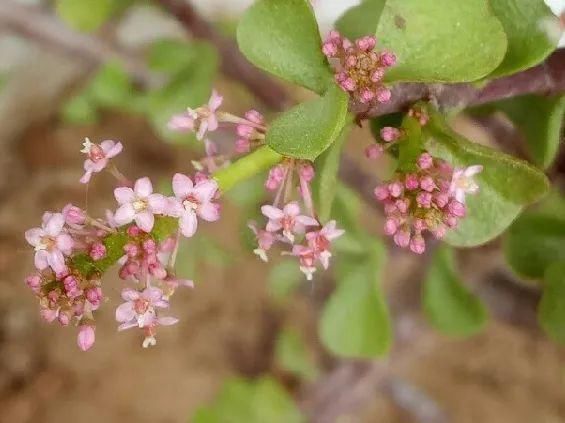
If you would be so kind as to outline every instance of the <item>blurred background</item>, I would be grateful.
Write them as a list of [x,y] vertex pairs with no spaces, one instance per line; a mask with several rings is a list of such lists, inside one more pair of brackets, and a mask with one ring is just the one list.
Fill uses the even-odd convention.
[[[77,350],[74,330],[40,320],[36,299],[22,281],[32,269],[32,254],[23,237],[24,230],[37,225],[44,210],[56,210],[69,202],[86,206],[93,215],[113,206],[112,181],[99,176],[87,191],[78,181],[82,173],[81,144],[84,138],[120,140],[126,151],[117,159],[121,169],[132,178],[148,175],[164,187],[175,171],[192,172],[191,162],[203,153],[190,137],[170,134],[165,125],[171,114],[205,102],[213,85],[224,95],[226,108],[240,114],[253,107],[269,114],[242,85],[223,75],[217,49],[205,40],[193,40],[179,20],[157,1],[113,0],[0,0],[0,285],[0,405],[2,422],[267,422],[565,422],[565,351],[542,335],[534,318],[539,292],[536,286],[516,276],[506,265],[498,240],[457,255],[466,282],[494,310],[485,330],[468,339],[451,339],[433,330],[422,317],[419,295],[426,259],[392,249],[382,278],[395,325],[396,342],[389,358],[374,361],[338,359],[321,346],[318,333],[319,316],[336,283],[330,271],[308,284],[296,268],[282,259],[264,265],[251,252],[246,222],[264,199],[263,174],[235,189],[227,198],[220,223],[206,226],[197,237],[183,244],[179,256],[179,274],[195,280],[196,289],[178,293],[171,308],[181,323],[160,332],[158,346],[142,350],[137,332],[117,333],[113,310],[120,292],[116,274],[105,280],[106,292],[114,298],[99,312],[96,346],[86,354]],[[192,0],[195,10],[223,37],[233,37],[238,17],[252,0]],[[322,31],[327,31],[338,16],[356,0],[314,0],[314,6]],[[380,234],[380,215],[350,192],[346,193],[371,234]],[[456,120],[457,128],[482,143],[496,143],[488,128],[464,116]],[[348,146],[349,155],[360,158],[370,138],[369,130],[357,129]],[[288,87],[293,102],[305,98],[308,93]],[[565,6],[564,0],[551,2],[556,14]],[[379,173],[362,161],[363,170]]]

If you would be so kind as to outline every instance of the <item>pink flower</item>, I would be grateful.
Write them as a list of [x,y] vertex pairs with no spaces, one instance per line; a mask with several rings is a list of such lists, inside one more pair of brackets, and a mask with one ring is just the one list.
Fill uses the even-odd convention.
[[317,255],[317,259],[321,262],[324,269],[329,268],[329,260],[331,256],[330,248],[331,246],[331,242],[344,234],[346,230],[336,229],[336,220],[331,220],[324,225],[319,231],[314,231],[306,233],[306,240],[308,241],[308,245]]
[[80,180],[81,183],[88,183],[90,180],[93,173],[97,173],[103,170],[107,166],[110,159],[118,155],[122,151],[123,147],[121,143],[108,140],[103,141],[100,145],[93,143],[86,137],[83,144],[84,148],[80,151],[88,156],[84,163],[84,167],[85,173]]
[[95,341],[95,328],[90,325],[81,325],[79,331],[77,338],[77,343],[79,347],[82,351],[86,351],[92,347]]
[[198,221],[197,217],[210,222],[219,220],[219,205],[212,201],[218,190],[218,186],[215,180],[211,179],[203,180],[195,184],[189,177],[183,174],[178,173],[174,175],[172,183],[174,193],[177,200],[175,210],[171,213],[176,217],[180,217],[180,227],[182,234],[186,237],[191,237],[196,233]]
[[271,248],[276,240],[275,235],[271,232],[262,229],[258,229],[255,222],[251,222],[247,225],[255,234],[258,245],[258,248],[252,251],[258,256],[265,262],[269,261],[268,260],[267,253]]
[[473,177],[484,170],[482,165],[474,165],[463,169],[461,168],[457,168],[453,171],[453,175],[449,191],[450,195],[453,195],[457,201],[464,204],[465,200],[466,194],[475,194],[480,189]]
[[63,230],[65,219],[63,214],[46,212],[43,216],[43,220],[41,228],[34,228],[25,232],[25,237],[28,243],[35,248],[35,265],[38,270],[43,270],[50,266],[56,273],[63,273],[66,269],[65,260],[64,256],[70,255],[72,251],[73,241],[70,235]]
[[282,229],[284,237],[286,237],[292,244],[294,241],[294,234],[304,232],[306,226],[317,226],[318,222],[314,218],[304,215],[300,215],[300,207],[297,202],[290,202],[282,209],[269,205],[264,205],[260,208],[262,212],[269,220],[265,229],[269,232],[276,232]]
[[294,245],[292,251],[292,255],[299,257],[300,269],[306,276],[309,281],[313,279],[313,274],[316,270],[315,262],[318,256],[315,251],[311,248],[306,246],[300,245]]
[[171,130],[182,131],[196,131],[197,139],[203,140],[207,132],[215,131],[218,127],[218,122],[217,111],[223,102],[223,98],[214,89],[210,98],[208,104],[195,110],[188,108],[186,112],[182,114],[174,115],[169,122],[168,126]]
[[167,200],[162,194],[153,194],[153,189],[151,181],[146,177],[136,180],[133,190],[128,187],[119,187],[114,190],[114,195],[120,206],[113,217],[118,226],[122,226],[134,221],[143,231],[148,232],[152,230],[154,223],[154,214],[164,213],[167,206]]
[[160,289],[153,287],[147,287],[142,292],[129,288],[123,289],[121,296],[125,302],[118,306],[115,313],[116,321],[120,322],[119,331],[128,329],[136,326],[140,328],[150,327],[156,324],[164,324],[168,325],[176,323],[179,319],[164,317],[158,318],[156,308],[169,308],[169,303],[163,299],[163,293]]

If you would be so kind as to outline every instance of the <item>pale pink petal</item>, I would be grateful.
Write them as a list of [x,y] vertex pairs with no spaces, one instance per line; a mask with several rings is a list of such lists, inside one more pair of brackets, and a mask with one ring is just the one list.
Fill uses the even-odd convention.
[[145,210],[135,215],[134,219],[137,225],[141,229],[146,232],[150,232],[153,228],[154,224],[154,214],[149,211]]
[[153,213],[160,213],[160,214],[164,213],[167,208],[169,204],[168,199],[164,196],[160,194],[151,194],[148,198],[148,203],[150,208]]
[[457,189],[454,194],[455,197],[458,202],[465,204],[465,200],[466,194],[465,190],[461,189]]
[[141,294],[142,297],[147,300],[151,302],[159,301],[162,297],[162,292],[159,288],[153,287],[147,287]]
[[281,219],[285,216],[284,215],[283,211],[273,206],[269,205],[263,205],[261,208],[262,214],[266,216],[268,218],[273,220],[277,220]]
[[200,124],[199,129],[196,136],[198,140],[202,140],[204,137],[208,129],[208,122],[207,120],[203,120]]
[[45,225],[44,229],[46,233],[50,236],[54,237],[58,235],[62,230],[65,223],[65,217],[60,213],[54,213]]
[[131,203],[135,201],[135,194],[133,190],[131,188],[127,187],[119,187],[114,190],[114,194],[116,201],[120,204],[122,204]]
[[193,183],[191,179],[187,176],[180,173],[178,173],[173,176],[172,185],[173,191],[176,197],[183,199],[187,197],[191,192],[193,187]]
[[194,196],[202,203],[208,202],[212,200],[218,189],[218,183],[214,180],[208,180],[197,183],[193,190]]
[[130,223],[134,219],[135,213],[134,207],[131,203],[127,203],[120,206],[114,215],[114,220],[117,225],[120,226]]
[[223,101],[223,97],[222,96],[218,94],[216,90],[213,90],[211,96],[209,100],[208,105],[211,111],[214,112],[220,107]]
[[269,232],[275,232],[281,229],[282,228],[282,224],[278,221],[273,220],[269,220],[267,223],[266,227],[265,229]]
[[56,244],[57,248],[63,252],[64,254],[68,255],[71,253],[73,245],[73,241],[72,237],[68,234],[61,234],[56,237]]
[[215,131],[218,127],[218,122],[217,117],[213,114],[209,116],[207,120],[207,130],[210,132]]
[[36,251],[34,258],[34,263],[35,267],[39,270],[43,270],[49,267],[48,258],[49,254],[46,250]]
[[84,325],[80,327],[79,332],[77,336],[77,343],[79,347],[82,351],[86,351],[91,348],[94,344],[95,340],[95,332],[93,327],[88,325]]
[[140,294],[137,290],[129,288],[124,288],[121,293],[121,297],[126,301],[134,301],[140,298]]
[[116,321],[121,322],[128,322],[134,319],[136,315],[134,308],[134,304],[131,302],[126,302],[121,304],[116,308],[115,313],[115,317]]
[[108,159],[104,158],[102,158],[94,162],[93,161],[91,167],[90,165],[90,170],[94,172],[99,172],[103,170],[107,165],[108,163]]
[[165,209],[163,213],[168,216],[175,217],[180,217],[181,215],[184,211],[182,204],[177,198],[173,197],[170,197],[166,199],[167,204]]
[[168,301],[164,300],[157,300],[152,303],[154,307],[161,308],[168,308],[170,305]]
[[318,221],[314,218],[304,215],[298,215],[300,216],[296,216],[296,222],[304,226],[317,226],[319,225]]
[[197,210],[198,216],[205,220],[211,222],[216,221],[220,218],[219,207],[220,205],[208,202],[200,205]]
[[66,268],[65,261],[64,257],[61,251],[57,250],[53,250],[47,255],[47,260],[52,269],[57,273],[62,273],[64,272]]
[[144,177],[139,179],[135,182],[134,189],[135,194],[139,197],[144,198],[148,197],[153,191],[152,183],[148,177]]
[[474,165],[469,167],[463,172],[465,176],[470,177],[471,177],[483,171],[483,166],[481,165]]
[[80,182],[84,184],[88,183],[90,180],[92,175],[92,171],[91,170],[87,170],[84,175],[80,178]]
[[180,219],[179,225],[181,232],[184,236],[189,238],[193,236],[197,229],[197,218],[195,213],[191,211],[187,211],[183,213]]
[[112,158],[116,156],[123,151],[123,146],[121,142],[114,143],[116,142],[109,140],[105,140],[100,144],[102,149],[104,152],[107,158]]
[[35,246],[40,243],[42,237],[45,236],[45,232],[40,228],[34,228],[27,230],[25,233],[25,238],[28,243],[33,246]]
[[158,321],[159,325],[166,326],[168,326],[176,324],[179,320],[179,319],[170,316],[166,316],[164,317],[159,317],[157,321]]
[[293,202],[288,203],[284,208],[283,211],[285,215],[294,216],[298,216],[300,213],[300,207],[297,202]]
[[129,329],[135,327],[139,326],[138,325],[136,320],[131,320],[133,321],[126,322],[118,326],[118,331],[121,331]]

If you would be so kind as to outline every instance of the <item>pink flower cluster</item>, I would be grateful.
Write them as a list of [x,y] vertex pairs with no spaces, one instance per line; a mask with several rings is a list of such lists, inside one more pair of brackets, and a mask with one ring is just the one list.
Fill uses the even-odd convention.
[[[265,228],[259,228],[255,222],[251,222],[249,226],[255,234],[258,246],[254,251],[264,262],[268,260],[267,253],[276,243],[289,249],[282,254],[295,256],[298,260],[300,269],[306,276],[308,280],[312,279],[319,263],[326,270],[329,266],[329,260],[331,256],[331,242],[345,232],[336,228],[336,223],[333,219],[322,226],[315,216],[310,187],[310,183],[314,177],[314,170],[311,164],[307,162],[296,162],[290,160],[272,168],[265,184],[267,189],[273,191],[278,190],[273,205],[263,205],[261,209],[262,213],[268,220]],[[289,201],[289,196],[295,188],[293,184],[295,168],[297,170],[299,183],[297,188],[308,214],[302,214],[301,207],[298,201]]]
[[380,137],[383,142],[379,142],[369,145],[365,150],[365,156],[370,159],[377,159],[381,157],[383,153],[403,138],[403,131],[400,129],[392,127],[383,127],[380,132]]
[[[25,238],[35,251],[34,261],[37,272],[26,278],[26,283],[38,298],[42,317],[49,322],[57,321],[64,326],[73,324],[79,327],[77,342],[82,351],[91,348],[95,341],[95,312],[103,304],[102,275],[116,261],[121,265],[119,277],[135,286],[122,288],[123,303],[116,311],[116,320],[120,323],[119,330],[136,326],[145,332],[144,346],[154,345],[157,327],[175,324],[178,319],[160,313],[169,307],[169,299],[180,286],[193,287],[192,281],[177,278],[173,270],[180,236],[191,237],[196,233],[199,219],[212,222],[219,219],[219,206],[215,201],[219,195],[217,182],[200,173],[194,181],[184,174],[177,173],[172,179],[173,197],[153,192],[153,186],[149,178],[143,177],[128,186],[119,186],[113,191],[118,205],[115,214],[108,210],[104,219],[91,218],[86,211],[72,204],[66,205],[60,213],[46,212],[40,227],[26,231]],[[89,158],[85,162],[88,178],[107,167],[109,158],[121,152],[121,144],[107,140],[99,146],[87,140]],[[162,240],[153,231],[159,218],[167,224],[169,236]],[[127,180],[114,165],[111,171],[122,185]]]
[[482,166],[472,166],[465,170],[454,170],[450,164],[440,159],[434,158],[426,151],[418,159],[415,172],[398,174],[396,179],[388,183],[376,187],[374,192],[376,199],[383,203],[386,219],[384,227],[385,234],[392,236],[397,245],[404,248],[409,247],[414,253],[421,254],[425,251],[424,231],[430,231],[436,238],[440,239],[444,237],[448,229],[456,227],[460,219],[466,216],[466,208],[464,203],[466,194],[476,192],[478,187],[472,179],[474,175],[482,170]]
[[364,36],[352,42],[336,31],[331,31],[322,47],[323,52],[333,64],[335,69],[335,80],[344,91],[348,92],[356,103],[371,105],[388,102],[391,97],[391,91],[384,85],[383,80],[386,70],[396,64],[396,57],[393,53],[386,51],[378,52],[374,51],[377,41],[374,36]]

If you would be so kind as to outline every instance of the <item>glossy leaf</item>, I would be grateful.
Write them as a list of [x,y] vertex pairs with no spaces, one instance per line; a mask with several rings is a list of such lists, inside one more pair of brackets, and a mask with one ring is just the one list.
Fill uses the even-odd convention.
[[470,141],[453,131],[439,114],[431,112],[431,121],[424,129],[426,139],[426,146],[431,153],[460,168],[479,164],[484,166],[483,171],[475,177],[481,189],[476,195],[467,195],[467,216],[461,220],[456,229],[449,231],[445,241],[456,246],[476,246],[487,242],[502,233],[520,213],[524,206],[537,201],[547,193],[550,184],[544,174],[524,161]]
[[349,134],[349,128],[345,127],[335,141],[315,162],[315,170],[316,174],[312,186],[314,201],[319,220],[324,224],[330,217],[333,203],[338,185],[338,174],[342,149],[345,142]]
[[379,242],[374,241],[368,248],[369,256],[361,258],[352,271],[345,274],[327,303],[323,311],[320,323],[320,336],[325,346],[336,355],[354,358],[367,358],[379,356],[386,354],[390,347],[392,337],[388,310],[380,288],[380,274],[384,262],[385,254],[384,246]]
[[295,375],[308,381],[314,380],[318,374],[318,369],[312,357],[299,333],[291,329],[285,329],[280,334],[277,340],[275,348],[275,354],[278,364],[285,370]]
[[493,78],[512,74],[531,67],[543,61],[556,47],[556,43],[547,36],[543,28],[543,22],[555,17],[543,0],[489,0],[494,13],[501,22],[508,39],[508,47],[503,61],[488,77]]
[[471,293],[460,281],[455,266],[453,252],[447,248],[440,248],[435,254],[423,286],[423,307],[427,317],[431,324],[440,331],[452,336],[470,336],[481,330],[487,319],[487,313],[480,300]]
[[283,113],[273,122],[266,135],[266,143],[275,151],[285,156],[302,159],[314,160],[322,153],[335,141],[345,125],[348,105],[348,96],[334,84],[328,90],[324,96],[301,104]]
[[547,269],[544,280],[543,292],[538,312],[539,321],[545,332],[555,341],[565,345],[565,261],[561,261],[555,263]]
[[467,0],[463,1],[443,0],[388,0],[382,13],[376,34],[379,41],[378,47],[389,49],[397,55],[398,61],[396,66],[389,70],[386,78],[390,81],[457,82],[477,80],[487,75],[500,65],[506,51],[507,41],[502,25],[492,12],[487,0]]
[[349,9],[336,21],[335,26],[340,32],[343,35],[353,41],[358,38],[375,33],[377,28],[380,17],[386,2],[386,0],[364,0],[362,3]]
[[247,11],[242,18],[237,30],[237,38],[240,49],[249,60],[258,67],[288,81],[292,82],[322,94],[333,80],[333,74],[326,59],[321,50],[321,41],[317,24],[309,0],[257,0]]
[[506,234],[504,241],[504,251],[507,261],[516,273],[529,278],[542,279],[546,270],[554,261],[565,260],[565,211],[560,217],[543,214],[536,212],[526,212],[514,222]]
[[558,152],[565,112],[565,96],[547,97],[532,95],[527,95],[494,103],[493,107],[502,110],[524,134],[527,148],[533,160],[539,167],[548,168],[554,160]]
[[56,0],[55,9],[60,18],[72,28],[81,31],[92,31],[100,27],[111,15],[114,11],[114,0]]

